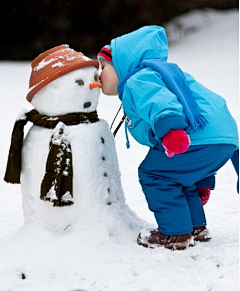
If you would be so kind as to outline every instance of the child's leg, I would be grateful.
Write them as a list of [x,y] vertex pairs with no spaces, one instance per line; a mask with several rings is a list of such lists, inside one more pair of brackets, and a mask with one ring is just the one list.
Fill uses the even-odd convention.
[[159,150],[154,148],[149,150],[149,152],[145,159],[139,167],[139,181],[146,198],[150,210],[154,213],[158,226],[158,230],[165,235],[179,235],[191,233],[193,229],[189,207],[185,196],[182,190],[182,185],[171,178],[174,176],[173,172],[174,166],[173,159],[166,156],[163,147]]
[[205,226],[206,225],[206,221],[204,212],[201,201],[199,195],[196,185],[193,185],[189,187],[183,187],[182,189],[185,196],[187,200],[190,211],[192,224],[193,227]]
[[149,208],[154,214],[158,225],[158,230],[162,233],[166,235],[170,235],[187,234],[193,231],[191,216],[189,209],[188,203],[185,196],[182,192],[182,188],[180,184],[176,184],[172,181],[158,177],[153,173],[146,172],[140,169],[139,171],[140,183],[147,200]]
[[[159,145],[158,147],[151,149],[139,168],[139,173],[140,181],[150,209],[154,212],[159,228],[162,233],[170,235],[179,234],[186,234],[187,231],[191,232],[193,224],[200,225],[198,224],[206,225],[203,207],[200,202],[199,196],[195,195],[192,187],[195,187],[195,183],[213,174],[220,168],[232,157],[235,147],[231,145],[192,146],[186,153],[177,155],[170,158],[165,155],[163,148]],[[186,196],[183,194],[182,189],[187,192]]]

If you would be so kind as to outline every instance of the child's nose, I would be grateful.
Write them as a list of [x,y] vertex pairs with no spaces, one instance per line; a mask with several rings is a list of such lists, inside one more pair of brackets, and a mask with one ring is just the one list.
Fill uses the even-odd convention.
[[96,88],[101,87],[101,83],[99,82],[91,82],[89,86],[91,88],[89,89],[93,89]]

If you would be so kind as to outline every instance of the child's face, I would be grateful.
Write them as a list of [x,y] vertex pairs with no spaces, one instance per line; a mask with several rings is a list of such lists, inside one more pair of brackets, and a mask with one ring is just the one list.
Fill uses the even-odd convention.
[[113,66],[105,61],[103,60],[101,60],[102,71],[100,77],[101,87],[104,94],[109,95],[117,95],[118,93],[117,88],[119,81],[115,70]]

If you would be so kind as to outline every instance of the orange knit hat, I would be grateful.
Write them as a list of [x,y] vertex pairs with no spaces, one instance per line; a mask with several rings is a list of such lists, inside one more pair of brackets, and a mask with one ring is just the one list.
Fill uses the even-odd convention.
[[99,66],[99,61],[90,59],[80,52],[76,52],[67,45],[61,45],[56,47],[52,48],[41,54],[33,60],[31,64],[32,70],[29,83],[29,91],[26,98],[30,102],[35,94],[42,88],[49,83],[65,74],[77,69],[88,66],[95,66],[98,70]]

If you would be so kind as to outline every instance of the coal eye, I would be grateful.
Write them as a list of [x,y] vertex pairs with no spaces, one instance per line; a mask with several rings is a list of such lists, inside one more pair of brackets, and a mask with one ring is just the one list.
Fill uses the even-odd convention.
[[81,86],[85,84],[84,83],[83,80],[79,79],[80,80],[76,80],[76,83]]
[[94,81],[98,82],[99,80],[99,75],[96,73],[94,76]]

